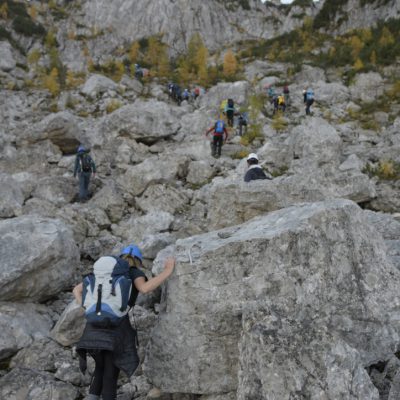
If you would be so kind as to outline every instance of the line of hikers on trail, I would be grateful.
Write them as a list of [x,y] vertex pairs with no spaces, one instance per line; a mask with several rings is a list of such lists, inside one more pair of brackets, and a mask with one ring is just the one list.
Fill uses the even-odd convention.
[[170,82],[167,86],[169,97],[179,105],[184,101],[191,102],[195,100],[200,96],[205,94],[206,92],[204,88],[200,86],[196,86],[190,90],[186,88],[182,90],[178,84]]

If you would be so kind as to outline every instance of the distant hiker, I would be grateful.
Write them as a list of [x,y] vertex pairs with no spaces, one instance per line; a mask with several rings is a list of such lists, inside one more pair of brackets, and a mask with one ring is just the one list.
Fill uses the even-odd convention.
[[143,78],[144,74],[143,70],[138,63],[134,65],[135,69],[134,76],[139,80],[141,80]]
[[190,93],[188,89],[186,87],[182,93],[182,101],[189,101],[190,99]]
[[209,133],[213,131],[212,150],[212,156],[216,157],[217,156],[221,156],[221,152],[223,143],[226,143],[228,137],[228,133],[226,127],[225,128],[225,123],[222,119],[218,119],[215,123],[206,133],[207,137]]
[[286,106],[290,105],[289,104],[290,98],[290,93],[288,85],[285,85],[283,89],[283,93],[285,101]]
[[79,199],[82,203],[89,199],[89,193],[88,191],[90,180],[92,173],[94,178],[96,171],[96,166],[93,160],[89,154],[90,150],[85,148],[85,147],[81,145],[78,147],[77,154],[75,160],[74,172],[73,175],[75,178],[78,173],[79,181]]
[[307,89],[305,97],[306,97],[306,115],[311,115],[311,111],[310,108],[313,103],[314,103],[314,93],[313,89],[309,88],[310,89]]
[[175,258],[167,258],[164,264],[164,270],[159,275],[147,280],[146,275],[140,269],[142,265],[142,255],[139,248],[134,245],[130,245],[121,250],[120,257],[108,256],[100,257],[94,264],[92,273],[84,277],[83,282],[74,287],[73,293],[77,302],[84,308],[87,322],[83,333],[77,345],[80,369],[84,373],[87,367],[86,357],[88,353],[95,360],[95,370],[90,384],[88,400],[99,400],[101,395],[102,400],[115,400],[117,391],[117,380],[121,369],[129,378],[139,365],[139,358],[137,352],[137,333],[130,324],[128,312],[134,305],[139,292],[145,294],[150,292],[157,288],[172,274],[175,264]]
[[248,169],[244,177],[244,182],[249,182],[253,180],[265,179],[269,179],[258,163],[259,162],[257,154],[253,153],[252,153],[248,155],[247,159]]
[[246,112],[241,112],[243,113],[239,113],[238,120],[238,128],[239,136],[242,136],[243,132],[243,129],[245,134],[247,133],[248,120],[248,116]]
[[227,100],[226,105],[224,111],[227,118],[228,125],[229,127],[233,127],[233,121],[235,112],[234,101],[234,100],[230,98],[228,99]]
[[284,95],[282,94],[277,97],[277,102],[278,110],[285,112],[286,108],[286,104]]
[[220,106],[220,112],[224,115],[226,115],[226,108],[228,100],[226,99],[225,99],[221,101]]
[[278,111],[279,110],[278,97],[279,96],[275,95],[272,100],[273,108],[273,114],[275,115]]
[[276,92],[274,86],[270,85],[268,86],[267,87],[267,94],[270,102],[272,103],[274,98],[275,98],[276,94]]

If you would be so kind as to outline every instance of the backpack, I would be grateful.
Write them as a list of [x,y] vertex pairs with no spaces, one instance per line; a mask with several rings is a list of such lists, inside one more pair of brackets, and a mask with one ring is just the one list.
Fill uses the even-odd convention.
[[227,103],[227,107],[231,109],[235,108],[234,107],[234,103],[233,99],[228,99]]
[[314,98],[314,94],[313,90],[309,89],[311,90],[309,90],[306,92],[306,96],[307,100],[313,100]]
[[92,170],[92,162],[91,157],[87,154],[82,154],[80,158],[81,162],[81,168],[83,172],[91,172]]
[[279,105],[283,105],[285,103],[284,98],[283,96],[279,96],[278,99],[278,103]]
[[103,256],[94,263],[94,267],[93,274],[88,275],[83,282],[82,304],[86,310],[85,314],[87,322],[93,326],[101,328],[108,328],[118,326],[122,320],[128,313],[129,309],[128,304],[132,288],[132,282],[129,276],[129,262],[116,257]]
[[225,124],[222,120],[218,120],[215,124],[214,131],[217,134],[222,134],[224,132]]

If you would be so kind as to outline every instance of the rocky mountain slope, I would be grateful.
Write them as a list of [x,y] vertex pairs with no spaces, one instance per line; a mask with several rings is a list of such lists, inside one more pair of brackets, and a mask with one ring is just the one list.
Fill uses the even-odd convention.
[[[146,274],[158,274],[165,256],[173,253],[177,259],[176,272],[160,291],[150,296],[140,296],[133,312],[139,333],[142,364],[131,380],[121,376],[118,400],[155,398],[172,400],[323,399],[396,400],[400,392],[399,330],[400,232],[400,131],[400,69],[396,61],[348,75],[353,66],[316,66],[308,61],[299,65],[262,56],[243,57],[241,74],[234,80],[211,84],[198,99],[178,105],[167,95],[166,85],[160,77],[139,81],[127,69],[115,80],[90,70],[88,60],[112,57],[119,46],[163,31],[173,53],[184,48],[192,32],[200,31],[209,48],[224,52],[223,44],[256,37],[266,39],[299,25],[306,14],[317,19],[329,14],[330,1],[308,6],[298,0],[292,7],[249,2],[194,1],[108,2],[92,1],[53,2],[41,10],[41,2],[31,2],[36,8],[35,25],[59,29],[51,35],[29,37],[19,32],[14,18],[25,14],[11,1],[1,21],[0,64],[2,84],[0,102],[0,399],[84,399],[91,376],[80,374],[73,346],[83,329],[83,311],[72,301],[71,288],[101,254],[116,254],[124,244],[134,242],[144,251]],[[211,158],[209,140],[203,135],[216,119],[222,99],[234,98],[238,108],[250,112],[249,134],[239,138],[233,128],[221,158]],[[397,1],[340,2],[336,15],[344,10],[348,17],[329,26],[336,35],[355,19],[362,26],[399,15]],[[77,182],[72,176],[76,148],[81,143],[89,147],[99,171],[91,183],[92,198],[86,203],[76,202]],[[51,63],[86,73],[66,76],[75,84],[66,84],[56,93],[32,83]],[[265,92],[266,85],[274,84],[279,92],[286,81],[290,86],[290,104],[285,114],[274,116]],[[256,152],[273,180],[243,183],[247,153]],[[317,95],[312,116],[305,116],[302,90],[311,85]],[[271,30],[271,14],[279,28]],[[37,48],[42,55],[39,59],[31,58]],[[212,23],[222,17],[226,24]]]

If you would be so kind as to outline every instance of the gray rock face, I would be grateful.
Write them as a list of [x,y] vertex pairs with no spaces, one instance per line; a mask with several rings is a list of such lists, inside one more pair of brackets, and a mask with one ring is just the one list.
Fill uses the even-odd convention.
[[27,303],[23,304],[7,303],[0,303],[0,359],[5,359],[16,353],[19,350],[29,345],[35,340],[42,339],[49,336],[49,333],[52,323],[51,317],[47,314],[48,310],[44,306]]
[[182,210],[187,207],[189,203],[189,199],[185,192],[171,186],[159,184],[149,186],[141,196],[135,199],[136,203],[141,210],[145,212],[163,210],[169,213],[174,214]]
[[72,285],[76,267],[79,261],[79,253],[70,229],[60,220],[44,218],[30,215],[0,221],[0,258],[2,262],[2,268],[0,272],[0,300],[42,301],[47,299]]
[[52,374],[45,372],[39,372],[26,368],[16,368],[0,379],[0,398],[13,400],[22,399],[49,400],[47,399],[58,400],[74,400],[78,398],[79,392],[73,385],[55,379]]
[[79,144],[82,133],[78,120],[74,115],[67,111],[63,111],[55,114],[51,114],[35,125],[31,129],[27,129],[21,137],[21,139],[31,143],[41,142],[42,141],[48,139],[55,145],[59,147],[62,152],[67,153],[72,153],[76,152],[77,147]]
[[[103,0],[84,1],[83,10],[84,16],[83,23],[87,26],[94,26],[104,30],[111,26],[114,28],[109,43],[115,45],[123,41],[131,41],[156,35],[160,32],[165,32],[163,39],[171,48],[174,53],[185,48],[194,33],[200,33],[207,47],[213,50],[238,40],[252,39],[261,37],[268,38],[301,25],[302,20],[298,18],[288,18],[275,7],[270,5],[262,5],[259,1],[251,0],[247,3],[250,9],[243,9],[239,2],[232,6],[212,0],[206,4],[192,0],[185,0],[180,3],[171,3],[167,0],[158,0],[154,2],[137,2],[133,0],[124,1],[120,0],[111,3]],[[306,14],[315,12],[314,8],[306,8]],[[215,19],[216,14],[224,24],[217,23]],[[265,15],[274,20],[273,25]]]
[[126,192],[135,196],[139,196],[151,185],[163,183],[171,183],[180,177],[186,176],[187,172],[187,166],[189,162],[188,158],[184,156],[177,156],[173,158],[162,157],[164,158],[152,157],[137,165],[128,167],[125,174],[118,179],[118,183],[126,190]]
[[94,98],[110,90],[117,91],[118,86],[115,82],[108,78],[102,75],[92,75],[85,83],[81,90],[82,94]]
[[20,210],[25,199],[24,193],[20,184],[8,175],[4,174],[0,174],[0,218],[8,218],[16,216]]
[[215,86],[210,89],[205,95],[200,97],[200,105],[209,109],[213,109],[216,113],[215,117],[217,117],[217,113],[219,112],[220,103],[224,100],[230,98],[235,100],[236,105],[242,105],[246,103],[249,92],[250,86],[247,81],[240,81],[232,83],[219,83]]
[[384,91],[383,78],[379,73],[369,72],[370,73],[361,74],[357,75],[354,84],[350,88],[350,92],[353,99],[357,99],[366,102],[372,102],[382,95]]
[[[237,391],[237,399],[271,398],[286,399],[299,396],[310,399],[363,399],[378,400],[378,393],[370,381],[364,367],[393,353],[397,347],[400,323],[397,316],[400,274],[386,258],[386,248],[381,237],[366,220],[364,212],[351,201],[336,200],[292,207],[255,219],[244,224],[178,241],[176,245],[177,268],[167,285],[168,298],[163,307],[148,348],[144,371],[156,386],[167,392],[185,392],[211,395]],[[157,258],[153,272],[157,272],[162,260],[172,249],[165,249]]]
[[0,41],[0,69],[7,72],[12,71],[16,66],[16,61],[13,55],[12,48],[12,47],[8,41]]
[[116,235],[121,237],[126,240],[132,241],[137,243],[142,240],[145,235],[155,234],[156,233],[165,232],[169,230],[174,219],[172,215],[164,211],[158,210],[139,217],[133,216],[127,220],[123,221],[117,226],[113,226],[113,231]]
[[35,189],[31,196],[44,200],[46,200],[58,206],[61,206],[72,202],[78,189],[77,188],[78,183],[73,179],[71,177],[67,178],[63,177],[47,177],[39,180]]
[[133,104],[122,107],[114,112],[104,121],[103,128],[107,131],[116,132],[120,135],[127,136],[138,141],[151,144],[161,139],[175,135],[180,128],[180,124],[178,118],[180,111],[177,107],[172,107],[165,103],[153,100],[149,101],[138,100]]

